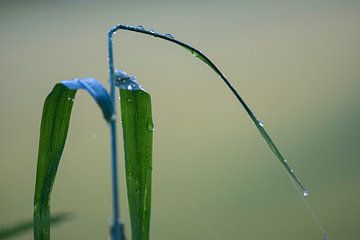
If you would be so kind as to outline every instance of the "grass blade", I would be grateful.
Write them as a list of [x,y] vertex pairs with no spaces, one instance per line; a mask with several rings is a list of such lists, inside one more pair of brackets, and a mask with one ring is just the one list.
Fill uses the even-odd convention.
[[71,90],[83,89],[87,91],[93,98],[95,100],[102,111],[104,118],[109,122],[113,116],[112,100],[103,85],[95,79],[91,78],[87,78],[83,79],[75,80],[70,80],[62,81],[61,83]]
[[123,71],[121,76],[117,71],[117,84],[120,88],[120,97],[121,111],[125,156],[126,178],[128,198],[131,222],[132,236],[133,240],[149,240],[149,233],[151,209],[151,186],[152,164],[152,154],[153,126],[151,104],[151,100],[150,95],[141,88],[136,82],[134,77],[126,76]]
[[82,79],[77,81],[77,80],[64,81],[55,85],[52,91],[47,97],[44,103],[41,124],[36,177],[34,201],[34,236],[35,240],[46,240],[50,239],[50,196],[55,179],[58,167],[64,147],[67,135],[73,102],[77,89],[85,89],[91,94],[101,108],[105,119],[110,122],[112,115],[111,101],[104,87],[94,79]]
[[125,30],[144,34],[149,35],[174,43],[184,48],[189,51],[192,55],[196,57],[204,63],[208,65],[220,78],[224,82],[234,95],[243,107],[262,136],[263,138],[277,158],[281,163],[300,189],[303,191],[304,196],[308,196],[308,193],[305,187],[288,164],[287,160],[283,156],[265,129],[261,121],[257,118],[253,112],[235,88],[231,83],[214,63],[205,55],[200,51],[189,45],[183,42],[176,39],[173,35],[169,34],[162,34],[158,33],[153,30],[147,30],[142,26],[137,26],[137,27],[125,25],[118,25],[113,27],[110,31],[110,33],[114,33],[119,30]]

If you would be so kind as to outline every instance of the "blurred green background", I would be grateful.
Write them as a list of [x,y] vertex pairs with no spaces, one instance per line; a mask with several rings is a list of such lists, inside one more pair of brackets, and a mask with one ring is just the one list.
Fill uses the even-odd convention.
[[[310,191],[309,201],[329,235],[329,239],[357,240],[360,220],[360,150],[359,146],[360,128],[359,92],[360,88],[360,1],[323,0],[309,1],[159,1],[2,1],[0,9],[0,105],[1,109],[0,140],[0,226],[31,218],[40,120],[43,101],[57,81],[79,77],[95,77],[107,85],[107,30],[117,23],[140,25],[157,30],[162,33],[171,33],[203,51],[220,67],[263,121],[268,131]],[[132,33],[120,33],[115,36],[116,66],[136,75],[139,81],[152,95],[155,126],[153,186],[153,202],[151,234],[153,240],[238,239],[254,240],[267,239],[321,240],[321,232],[311,217],[286,174],[229,90],[208,67],[182,49],[161,40]],[[108,239],[111,206],[109,148],[109,132],[100,112],[89,96],[79,92],[74,108],[67,142],[52,196],[52,212],[74,212],[74,219],[52,229],[53,239]],[[122,215],[129,234],[129,225],[123,175],[121,181],[121,195]],[[14,239],[32,239],[31,233]]]

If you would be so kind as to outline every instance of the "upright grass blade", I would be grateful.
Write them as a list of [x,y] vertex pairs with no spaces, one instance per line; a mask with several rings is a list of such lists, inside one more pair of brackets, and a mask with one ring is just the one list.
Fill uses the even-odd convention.
[[257,118],[250,108],[230,82],[214,63],[206,56],[202,52],[187,44],[183,42],[176,39],[173,35],[169,34],[162,34],[158,33],[153,30],[147,30],[142,26],[137,26],[137,27],[125,25],[118,25],[113,27],[109,32],[114,33],[119,30],[125,30],[144,34],[153,36],[176,44],[184,48],[189,51],[192,55],[196,57],[209,66],[220,78],[224,82],[234,95],[243,107],[249,116],[267,144],[278,159],[285,168],[289,175],[293,178],[297,185],[303,192],[304,196],[308,196],[308,193],[305,187],[299,179],[294,173],[281,153],[268,134],[265,129],[262,122]]
[[37,168],[34,201],[34,236],[35,240],[46,240],[50,239],[50,196],[55,179],[58,167],[64,147],[67,135],[73,102],[77,89],[84,89],[91,94],[100,107],[103,113],[105,119],[109,122],[112,117],[112,102],[105,88],[95,79],[81,79],[77,80],[64,81],[55,85],[52,91],[47,97],[44,104],[43,109],[40,131]]
[[151,103],[150,95],[141,88],[136,82],[134,76],[129,77],[124,72],[116,71],[116,84],[120,89],[120,95],[121,113],[123,132],[126,173],[126,178],[128,198],[131,222],[132,236],[132,240],[149,240],[149,234],[151,207],[151,186],[152,164],[152,153],[153,127]]

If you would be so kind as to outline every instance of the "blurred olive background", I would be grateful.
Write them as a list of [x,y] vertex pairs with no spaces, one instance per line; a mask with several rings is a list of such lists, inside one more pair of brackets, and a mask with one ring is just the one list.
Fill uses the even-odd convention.
[[[0,226],[31,218],[40,120],[43,101],[57,81],[79,77],[95,77],[107,86],[107,30],[117,23],[146,26],[162,33],[171,33],[203,51],[223,70],[264,123],[268,131],[310,191],[309,201],[331,239],[357,240],[360,220],[359,102],[360,78],[360,1],[323,0],[309,1],[189,1],[90,1],[80,0],[54,1],[2,1],[0,9],[0,105],[1,109],[0,166]],[[256,240],[267,239],[321,240],[321,233],[279,162],[273,155],[239,104],[221,81],[209,68],[183,49],[158,39],[133,33],[123,32],[115,36],[116,67],[136,75],[140,82],[152,95],[155,130],[154,140],[153,201],[151,235],[153,240],[238,239]],[[99,110],[87,94],[78,92],[67,142],[52,195],[52,212],[74,212],[74,219],[52,229],[53,239],[108,239],[111,206],[109,148],[109,130]],[[122,216],[129,234],[129,224],[123,177],[121,183]],[[31,233],[13,239],[32,239]],[[123,153],[121,144],[119,153],[121,162]]]

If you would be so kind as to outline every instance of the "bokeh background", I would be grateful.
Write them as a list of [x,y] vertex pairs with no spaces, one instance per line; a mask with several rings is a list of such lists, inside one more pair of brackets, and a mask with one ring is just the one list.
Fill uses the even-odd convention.
[[[163,33],[171,33],[203,51],[223,70],[264,123],[268,131],[310,191],[308,200],[331,239],[357,240],[359,235],[360,211],[360,150],[359,146],[360,96],[360,2],[347,0],[288,1],[267,0],[243,1],[114,1],[63,0],[59,1],[1,1],[0,14],[0,107],[1,111],[0,138],[0,226],[31,218],[40,120],[43,101],[57,81],[79,77],[95,77],[107,86],[107,29],[116,24],[143,25]],[[321,233],[286,174],[230,91],[208,67],[179,47],[149,36],[123,32],[115,36],[116,66],[136,75],[139,81],[152,95],[155,128],[154,145],[153,202],[151,229],[151,239],[162,240],[278,239],[313,240],[321,239]],[[52,239],[108,239],[111,204],[109,150],[109,132],[100,112],[89,96],[79,92],[74,108],[67,142],[52,196],[52,212],[73,212],[73,219],[52,229]],[[121,181],[121,195],[122,216],[129,236],[129,225],[123,175]],[[15,239],[33,239],[30,232]]]

